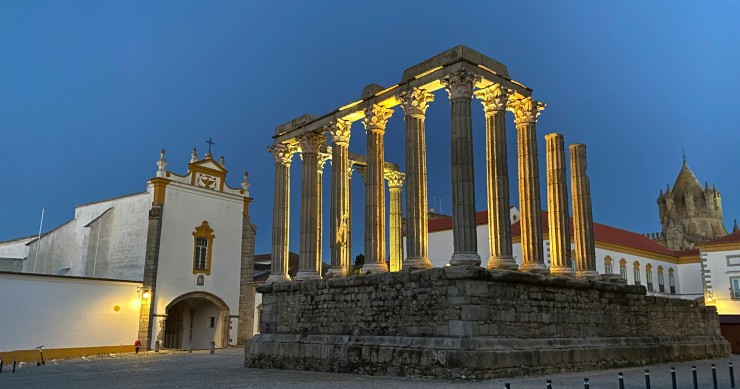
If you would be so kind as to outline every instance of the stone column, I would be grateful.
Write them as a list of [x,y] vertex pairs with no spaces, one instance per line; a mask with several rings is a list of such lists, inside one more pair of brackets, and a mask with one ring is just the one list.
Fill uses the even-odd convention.
[[403,173],[396,171],[385,171],[385,177],[388,181],[388,185],[390,194],[390,206],[389,219],[390,230],[389,234],[390,268],[391,272],[401,271],[403,250],[402,221],[402,209],[401,196],[402,188],[405,177]]
[[383,138],[387,122],[393,110],[376,104],[365,110],[365,117],[363,121],[367,134],[367,156],[365,190],[365,263],[362,270],[367,273],[388,272],[388,267],[385,261],[385,189],[383,173],[384,169],[384,142]]
[[348,150],[351,122],[339,119],[328,126],[328,131],[332,138],[332,175],[330,228],[331,252],[331,266],[327,277],[344,277],[348,275],[350,264],[348,260],[349,226],[350,164],[348,157]]
[[428,204],[425,129],[425,112],[428,106],[434,99],[434,95],[423,89],[414,88],[404,92],[397,97],[404,111],[405,131],[405,165],[407,178],[406,199],[406,248],[407,254],[403,264],[403,269],[427,269],[432,267],[428,254]]
[[507,89],[497,83],[486,88],[475,92],[483,105],[486,118],[486,146],[488,227],[490,256],[488,260],[487,268],[492,269],[517,270],[518,266],[513,256],[510,218],[509,185],[506,138],[505,112],[508,95]]
[[348,213],[346,225],[347,225],[347,230],[346,234],[347,240],[346,257],[346,261],[348,265],[348,275],[351,274],[351,271],[354,259],[352,255],[352,194],[351,185],[353,173],[354,162],[349,160],[348,165],[347,185],[349,189],[348,192],[347,203],[347,207]]
[[540,112],[546,105],[529,97],[509,101],[508,109],[514,112],[518,136],[518,151],[519,193],[521,218],[520,222],[521,232],[522,262],[519,270],[528,272],[549,273],[548,269],[544,264],[543,243],[541,219],[541,209],[536,132],[536,122]]
[[600,274],[596,271],[595,254],[595,248],[589,178],[586,174],[586,146],[582,144],[572,144],[570,148],[571,187],[573,208],[573,220],[575,247],[575,256],[577,263],[576,277],[583,278],[597,278]]
[[317,267],[320,242],[319,237],[319,218],[320,198],[318,181],[319,149],[324,141],[324,136],[313,132],[308,132],[298,138],[302,152],[302,178],[300,224],[300,251],[299,270],[294,279],[298,280],[321,279]]
[[317,159],[318,175],[317,186],[318,184],[318,206],[317,210],[318,230],[318,249],[316,258],[317,260],[317,272],[321,275],[323,270],[322,266],[323,260],[323,172],[326,161],[331,160],[331,154],[319,152]]
[[566,172],[563,135],[556,133],[552,133],[545,136],[546,140],[546,161],[549,239],[550,245],[550,272],[554,275],[574,276],[570,258],[570,235]]
[[293,145],[276,144],[267,149],[273,154],[275,162],[275,176],[273,210],[272,243],[272,266],[271,273],[267,280],[267,283],[291,281],[288,272],[289,248],[290,176],[290,170],[291,160],[297,148]]
[[452,192],[453,252],[450,265],[480,265],[481,260],[477,250],[477,227],[475,211],[475,194],[471,107],[474,86],[481,78],[463,69],[450,75],[441,80],[446,87],[450,99],[451,109],[451,170]]

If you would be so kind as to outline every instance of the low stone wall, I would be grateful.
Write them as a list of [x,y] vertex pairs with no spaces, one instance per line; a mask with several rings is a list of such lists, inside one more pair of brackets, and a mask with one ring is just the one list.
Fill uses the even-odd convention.
[[450,378],[481,379],[524,374],[533,374],[729,356],[730,346],[720,334],[718,317],[714,308],[698,306],[691,301],[645,296],[645,287],[505,271],[488,271],[479,267],[447,267],[415,272],[402,272],[259,286],[263,299],[260,333],[246,347],[245,367],[256,367]]

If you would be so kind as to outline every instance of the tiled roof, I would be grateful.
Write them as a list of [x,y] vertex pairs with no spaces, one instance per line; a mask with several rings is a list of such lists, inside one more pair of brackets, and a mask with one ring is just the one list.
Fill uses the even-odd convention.
[[[633,232],[598,223],[594,223],[594,237],[596,241],[614,244],[672,256],[682,256],[691,254],[679,254],[638,233]],[[451,217],[429,220],[429,232],[448,230],[452,228],[452,221]],[[477,225],[483,225],[487,224],[487,211],[481,211],[476,213],[476,221]],[[549,230],[548,223],[548,215],[547,211],[542,211],[541,217],[542,221],[542,230],[543,234],[547,234]],[[520,224],[517,222],[512,225],[512,236],[515,237],[521,236]],[[571,236],[573,232],[571,217]]]
[[700,246],[715,245],[733,243],[740,243],[740,231],[738,231],[722,237],[718,238],[706,243],[700,244]]

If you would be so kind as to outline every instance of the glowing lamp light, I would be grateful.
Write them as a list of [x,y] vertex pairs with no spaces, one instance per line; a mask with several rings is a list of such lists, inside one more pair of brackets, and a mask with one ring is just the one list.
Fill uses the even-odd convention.
[[708,294],[707,297],[707,302],[712,302],[713,300],[713,294]]
[[142,295],[143,298],[145,299],[149,299],[150,297],[150,292],[148,290],[144,290],[143,294]]

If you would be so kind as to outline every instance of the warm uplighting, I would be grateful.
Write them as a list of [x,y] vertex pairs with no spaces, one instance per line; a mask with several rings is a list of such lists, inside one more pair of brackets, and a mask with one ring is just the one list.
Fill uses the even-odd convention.
[[142,297],[144,299],[149,299],[150,297],[150,291],[142,286],[138,286],[140,287],[137,287],[137,292],[142,292],[143,290]]
[[150,298],[150,294],[148,290],[144,290],[143,295],[142,293],[142,297],[145,299],[149,299]]
[[713,294],[708,294],[707,297],[707,302],[711,302],[710,303],[714,301]]

